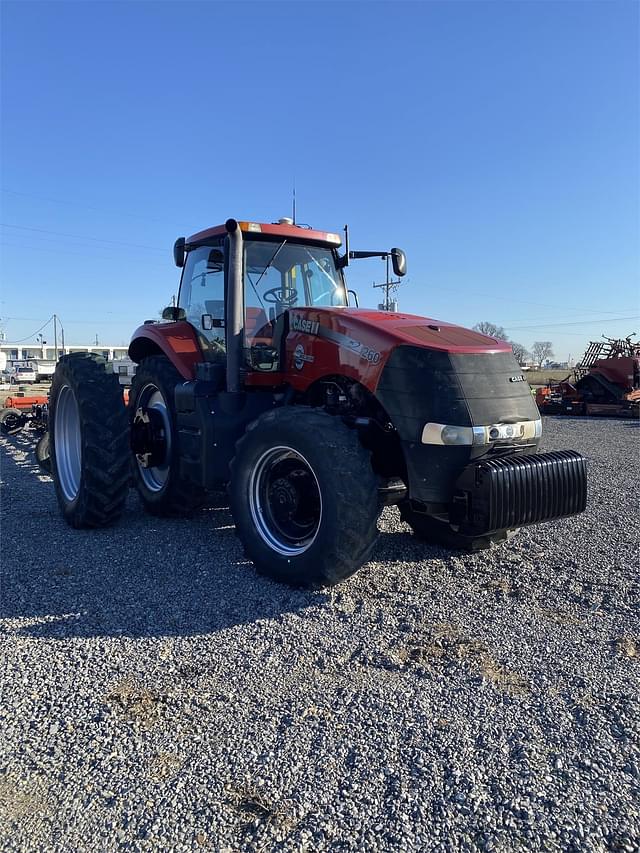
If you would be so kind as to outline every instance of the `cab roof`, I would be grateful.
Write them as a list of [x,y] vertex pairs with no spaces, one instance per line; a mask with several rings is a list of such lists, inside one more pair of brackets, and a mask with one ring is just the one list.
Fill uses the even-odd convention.
[[[241,231],[250,238],[260,239],[259,235],[270,237],[295,239],[297,241],[306,241],[324,244],[333,248],[338,248],[342,243],[341,236],[335,233],[320,231],[290,223],[261,223],[249,221],[237,221]],[[199,232],[186,239],[186,246],[189,248],[201,243],[205,243],[212,238],[218,238],[226,235],[226,225],[222,224]]]

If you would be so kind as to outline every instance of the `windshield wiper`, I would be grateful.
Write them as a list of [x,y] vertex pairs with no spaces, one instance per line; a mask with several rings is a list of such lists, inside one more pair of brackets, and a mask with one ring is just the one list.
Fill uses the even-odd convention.
[[278,247],[265,267],[261,273],[258,279],[255,283],[254,287],[255,290],[260,281],[265,274],[271,266],[275,260],[281,250],[287,242],[286,238]]

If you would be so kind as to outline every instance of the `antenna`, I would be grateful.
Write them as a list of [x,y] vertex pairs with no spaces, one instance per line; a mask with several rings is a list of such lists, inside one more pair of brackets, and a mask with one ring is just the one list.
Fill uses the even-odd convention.
[[293,194],[292,215],[293,223],[295,226],[296,222],[296,194],[295,179],[294,177],[293,186]]

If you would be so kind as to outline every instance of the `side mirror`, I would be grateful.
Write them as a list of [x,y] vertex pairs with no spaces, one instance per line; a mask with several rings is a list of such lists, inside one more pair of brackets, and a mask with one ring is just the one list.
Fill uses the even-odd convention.
[[181,237],[176,240],[174,244],[173,251],[174,260],[175,264],[178,268],[182,268],[184,266],[185,258],[185,238]]
[[353,296],[354,301],[356,309],[357,308],[359,308],[359,302],[357,294],[354,290],[350,289],[346,291],[348,294]]
[[214,318],[211,314],[201,314],[201,323],[203,330],[207,331],[211,331],[215,328],[224,328],[224,321],[218,318]]
[[406,257],[404,252],[400,249],[396,248],[392,248],[391,251],[392,264],[395,275],[402,278],[406,273]]
[[162,314],[162,319],[170,321],[179,321],[186,320],[186,313],[185,309],[178,307],[173,306],[169,306],[164,308]]

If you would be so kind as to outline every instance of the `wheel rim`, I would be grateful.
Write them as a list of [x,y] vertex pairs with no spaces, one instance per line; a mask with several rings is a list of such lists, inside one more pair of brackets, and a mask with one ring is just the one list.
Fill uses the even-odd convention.
[[142,482],[149,491],[156,493],[161,491],[165,485],[169,476],[170,470],[171,451],[172,443],[170,414],[163,394],[156,385],[149,383],[142,388],[137,401],[138,408],[145,410],[153,410],[159,414],[163,430],[163,447],[162,459],[157,465],[149,466],[143,465],[137,455],[136,461]]
[[279,446],[270,449],[261,456],[253,470],[249,486],[250,510],[253,522],[261,538],[273,551],[286,556],[295,556],[303,553],[315,542],[322,518],[322,500],[318,481],[310,464],[298,451],[286,446]]
[[58,395],[55,414],[55,451],[56,467],[59,483],[65,498],[69,501],[73,501],[77,496],[80,486],[82,459],[81,432],[79,410],[75,394],[69,386],[65,385],[61,389]]
[[2,432],[7,434],[11,434],[15,431],[19,431],[19,418],[15,413],[11,413],[6,415],[0,424]]

